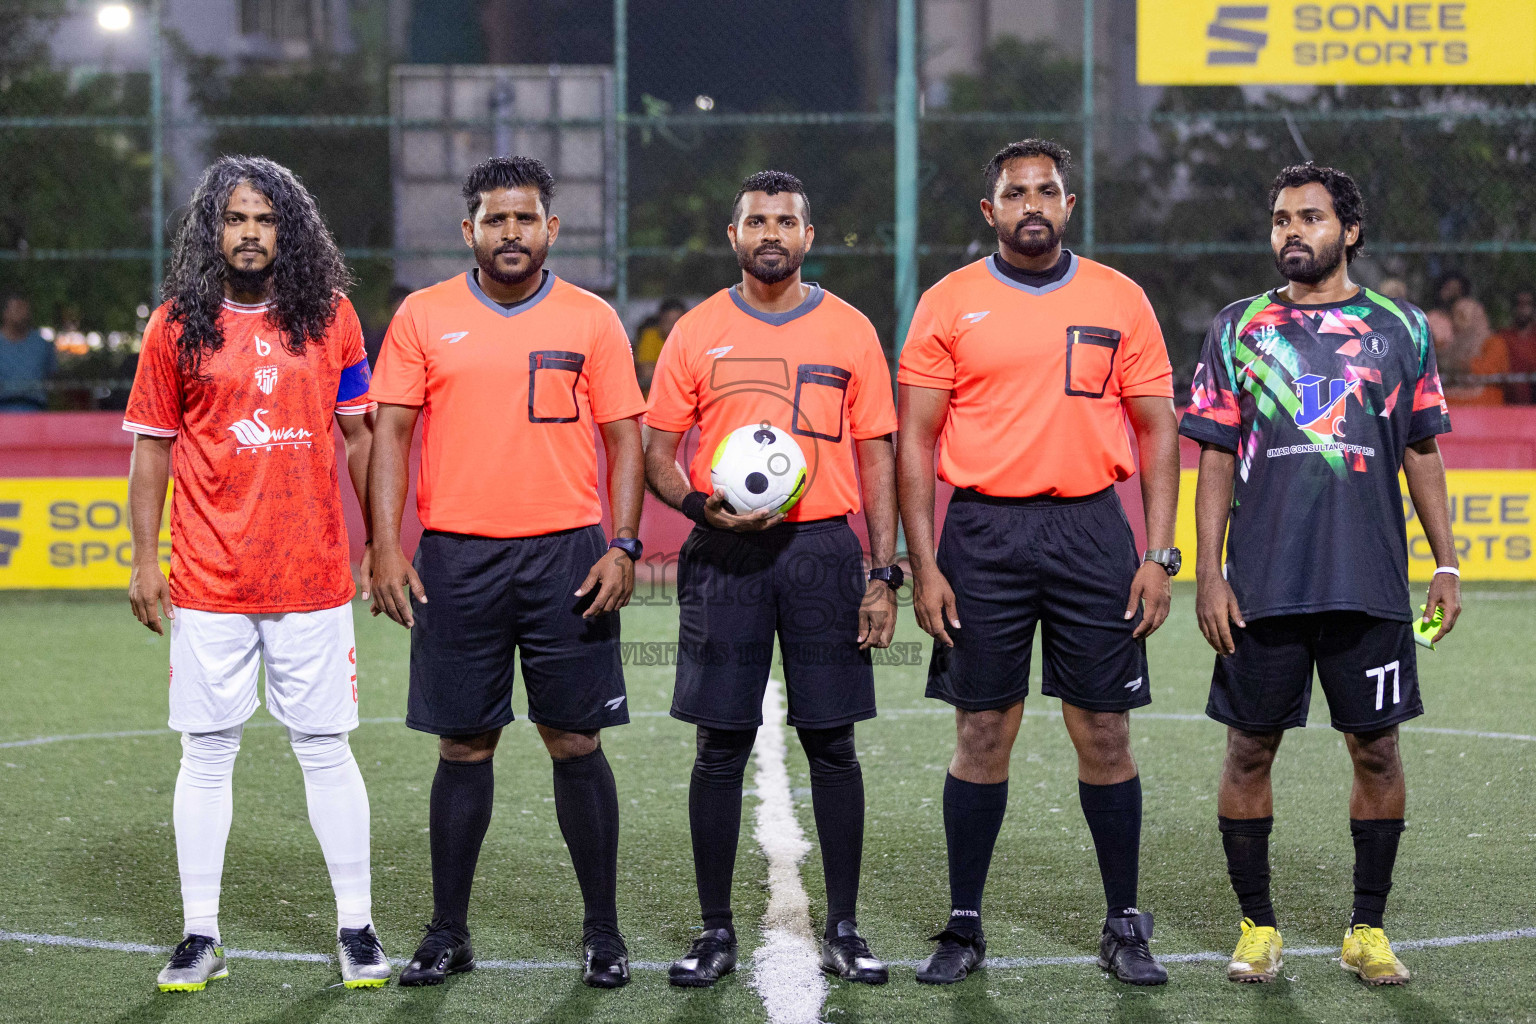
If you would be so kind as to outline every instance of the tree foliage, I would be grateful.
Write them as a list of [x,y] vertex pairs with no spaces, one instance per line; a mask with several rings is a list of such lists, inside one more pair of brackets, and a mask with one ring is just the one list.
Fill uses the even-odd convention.
[[[40,250],[94,250],[148,246],[148,138],[141,128],[0,128],[0,250],[22,255]],[[76,82],[49,66],[45,38],[47,26],[62,12],[62,3],[51,0],[24,0],[0,5],[0,110],[8,117],[119,115],[142,114],[147,108],[147,91],[143,75],[96,75]],[[137,321],[136,308],[151,299],[148,261],[100,259],[53,260],[7,258],[0,261],[0,291],[16,291],[30,299],[36,320],[46,324],[71,318],[89,330],[131,330]]]

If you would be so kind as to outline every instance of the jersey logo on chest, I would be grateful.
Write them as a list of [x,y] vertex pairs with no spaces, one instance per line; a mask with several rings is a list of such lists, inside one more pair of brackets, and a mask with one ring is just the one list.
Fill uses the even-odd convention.
[[309,430],[295,427],[275,427],[265,422],[263,418],[269,411],[263,408],[257,408],[249,419],[239,419],[225,429],[236,435],[237,441],[236,454],[247,451],[269,451],[273,448],[311,448],[313,434]]
[[1293,415],[1294,420],[1303,430],[1329,437],[1344,437],[1343,423],[1347,412],[1347,400],[1350,395],[1358,396],[1361,388],[1361,380],[1328,379],[1316,374],[1308,374],[1296,379],[1295,386],[1300,403]]

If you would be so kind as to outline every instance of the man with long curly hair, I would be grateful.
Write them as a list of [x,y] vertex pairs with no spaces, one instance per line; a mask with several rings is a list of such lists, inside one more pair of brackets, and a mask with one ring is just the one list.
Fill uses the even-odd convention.
[[[244,724],[258,707],[257,672],[265,664],[267,707],[285,727],[305,778],[309,815],[328,867],[338,906],[338,960],[347,988],[385,985],[391,971],[371,922],[370,802],[347,736],[358,725],[356,653],[350,603],[354,593],[330,421],[333,414],[343,433],[350,476],[367,521],[367,470],[373,427],[370,379],[358,318],[344,293],[352,278],[310,195],[289,170],[267,159],[229,155],[204,172],[176,241],[163,304],[150,317],[123,428],[135,434],[129,486],[134,554],[129,596],[135,615],[148,628],[163,635],[162,612],[170,627],[170,727],[182,733],[183,754],[174,797],[174,821],[185,919],[184,938],[157,979],[160,991],[201,991],[209,980],[228,977],[218,921],[221,875],[232,814],[232,773]],[[169,584],[161,567],[158,535],[168,480],[174,475]]]

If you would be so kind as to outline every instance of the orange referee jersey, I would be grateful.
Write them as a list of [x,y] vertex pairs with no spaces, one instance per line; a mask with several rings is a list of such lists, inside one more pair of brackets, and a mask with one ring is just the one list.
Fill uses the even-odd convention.
[[423,445],[417,492],[419,518],[427,529],[502,538],[540,535],[601,522],[594,425],[639,415],[646,408],[636,381],[628,339],[618,317],[602,298],[548,274],[538,293],[509,309],[486,296],[471,271],[409,295],[396,314],[383,343],[369,396],[376,402],[422,407]]
[[663,346],[653,380],[645,423],[660,430],[684,432],[697,423],[702,437],[690,465],[690,483],[697,491],[712,492],[710,465],[713,452],[723,438],[736,428],[765,421],[790,432],[805,454],[808,472],[807,492],[785,517],[790,522],[803,522],[858,512],[861,504],[852,442],[895,432],[897,424],[884,354],[873,326],[857,309],[813,284],[803,304],[780,315],[764,313],[749,306],[733,287],[718,292],[681,317]]
[[1162,334],[1145,292],[1127,277],[1099,263],[1068,253],[1071,264],[1062,280],[1040,287],[1027,286],[1001,274],[989,256],[951,273],[923,294],[899,361],[899,384],[951,391],[950,405],[939,441],[939,477],[953,485],[997,496],[1084,496],[1101,490],[1135,472],[1121,403],[1126,397],[1172,397],[1172,373]]

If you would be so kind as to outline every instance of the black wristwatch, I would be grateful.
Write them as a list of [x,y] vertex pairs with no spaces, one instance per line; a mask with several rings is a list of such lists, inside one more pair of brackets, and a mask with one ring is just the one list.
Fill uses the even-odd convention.
[[617,549],[628,555],[632,562],[638,563],[643,553],[643,544],[639,539],[635,538],[616,537],[609,541],[608,548]]
[[1163,567],[1168,576],[1172,577],[1179,573],[1182,566],[1182,555],[1180,549],[1175,547],[1152,549],[1145,552],[1144,561],[1153,562]]
[[869,578],[872,582],[877,580],[886,583],[893,592],[900,589],[904,582],[905,576],[900,566],[895,564],[886,567],[870,569]]

